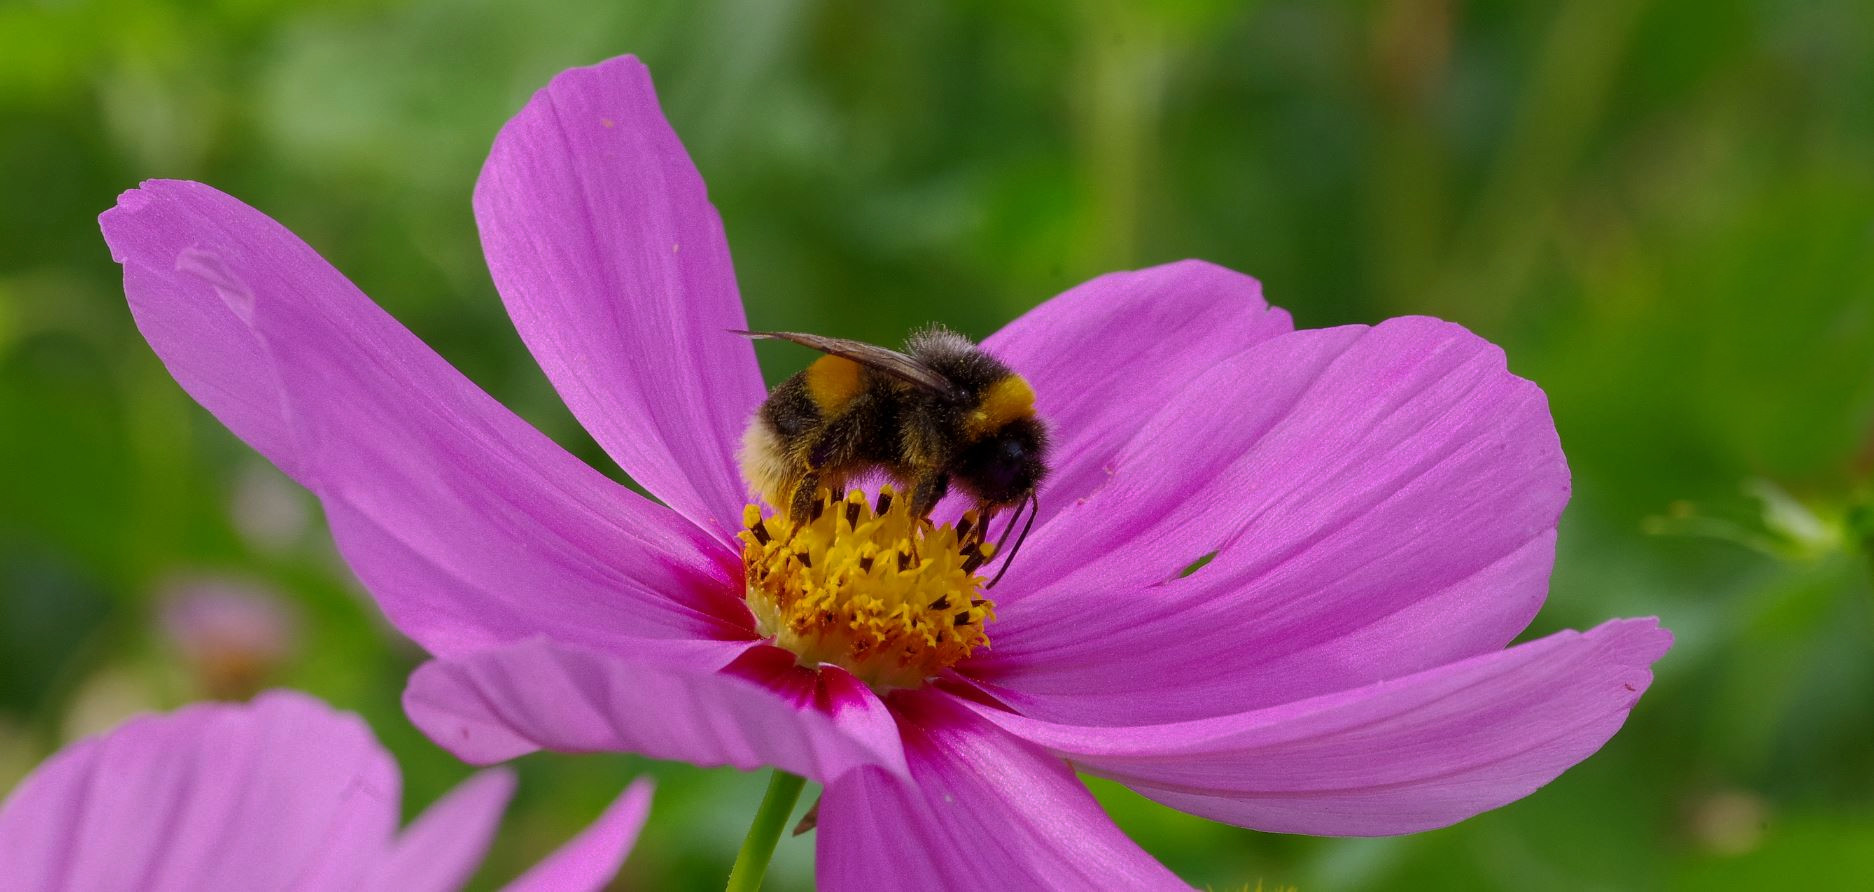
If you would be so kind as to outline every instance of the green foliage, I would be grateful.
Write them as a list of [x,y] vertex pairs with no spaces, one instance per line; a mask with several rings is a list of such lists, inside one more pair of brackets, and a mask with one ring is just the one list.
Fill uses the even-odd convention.
[[[335,558],[313,507],[181,394],[135,332],[94,220],[118,192],[149,176],[200,178],[238,195],[291,227],[471,377],[594,465],[615,472],[560,405],[509,327],[481,263],[467,196],[498,125],[556,70],[628,51],[645,57],[726,221],[752,323],[887,341],[932,318],[981,335],[1065,286],[1108,270],[1197,255],[1262,277],[1272,299],[1311,327],[1421,312],[1457,320],[1506,347],[1513,367],[1547,389],[1576,478],[1550,602],[1532,634],[1618,615],[1660,614],[1679,640],[1625,731],[1597,756],[1528,800],[1447,829],[1396,840],[1318,840],[1257,834],[1174,814],[1103,782],[1094,787],[1128,831],[1192,882],[1214,888],[1844,888],[1874,872],[1874,562],[1874,9],[1869,4],[1598,0],[1559,5],[1386,0],[1353,4],[1181,2],[887,4],[746,0],[667,4],[74,0],[0,5],[0,167],[9,174],[0,220],[0,788],[69,736],[205,695],[159,630],[157,588],[180,572],[225,572],[288,593],[299,644],[266,681],[304,688],[366,715],[405,766],[411,811],[467,772],[408,726],[396,699],[417,652],[390,632]],[[761,778],[613,757],[532,757],[484,884],[508,877],[587,821],[631,773],[661,778],[656,813],[623,883],[648,888],[719,885],[760,794]],[[812,837],[783,839],[768,888],[808,888]]]

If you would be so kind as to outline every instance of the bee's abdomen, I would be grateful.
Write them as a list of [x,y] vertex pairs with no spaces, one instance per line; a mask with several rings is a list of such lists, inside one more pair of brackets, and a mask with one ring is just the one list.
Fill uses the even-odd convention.
[[793,376],[776,386],[758,413],[757,423],[765,421],[782,437],[791,439],[802,435],[819,425],[823,418],[823,413],[808,391],[804,372]]
[[744,478],[761,497],[773,505],[785,505],[797,483],[806,471],[803,447],[821,423],[821,414],[807,393],[803,377],[797,374],[776,387],[749,423],[738,458]]

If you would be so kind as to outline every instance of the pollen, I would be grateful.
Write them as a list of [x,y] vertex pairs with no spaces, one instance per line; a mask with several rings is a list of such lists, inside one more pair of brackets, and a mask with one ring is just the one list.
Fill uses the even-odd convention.
[[989,643],[984,627],[995,619],[993,603],[980,595],[983,579],[976,573],[994,552],[973,512],[952,524],[938,525],[909,513],[908,501],[884,486],[873,504],[857,489],[837,500],[825,495],[808,522],[796,526],[784,513],[765,517],[757,504],[745,507],[742,539],[747,601],[761,635],[796,654],[802,666],[839,665],[880,691],[917,687]]

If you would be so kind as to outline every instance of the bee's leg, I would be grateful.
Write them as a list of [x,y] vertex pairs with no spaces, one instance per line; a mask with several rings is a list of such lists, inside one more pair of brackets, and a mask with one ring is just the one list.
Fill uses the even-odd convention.
[[909,511],[914,517],[927,518],[937,503],[947,494],[949,475],[939,469],[919,472],[911,482],[911,501]]
[[864,464],[863,451],[866,417],[863,412],[852,411],[828,420],[803,455],[805,471],[791,499],[790,515],[798,524],[812,519],[821,504],[823,492],[835,502],[844,498],[848,476],[856,467]]
[[[933,528],[928,516],[948,490],[948,475],[942,471],[930,470],[917,472],[907,481],[910,492],[910,500],[907,511],[926,534]],[[910,543],[912,560],[922,560],[917,549],[922,537],[912,536]]]
[[996,514],[997,510],[995,506],[985,504],[979,506],[976,510],[977,515],[974,525],[970,531],[971,535],[979,545],[987,541],[989,527]]
[[798,527],[812,520],[816,509],[822,502],[823,483],[819,472],[810,470],[800,477],[789,501],[789,518]]
[[848,480],[845,475],[829,469],[808,469],[799,479],[788,501],[790,519],[798,526],[816,520],[827,506],[829,498],[835,504],[842,500]]

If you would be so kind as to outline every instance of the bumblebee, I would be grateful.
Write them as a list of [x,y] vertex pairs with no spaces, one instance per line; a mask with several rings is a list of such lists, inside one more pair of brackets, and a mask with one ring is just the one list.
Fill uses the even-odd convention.
[[1015,507],[1002,538],[1021,516],[1024,503],[1038,509],[1035,493],[1047,472],[1047,432],[1034,410],[1034,393],[1027,381],[965,337],[938,325],[912,334],[903,353],[861,342],[793,332],[736,332],[752,338],[786,340],[827,354],[774,388],[747,427],[740,457],[743,473],[764,499],[798,523],[810,520],[828,493],[840,494],[853,477],[882,469],[906,488],[913,516],[926,517],[953,485],[976,501],[980,531],[998,509]]

